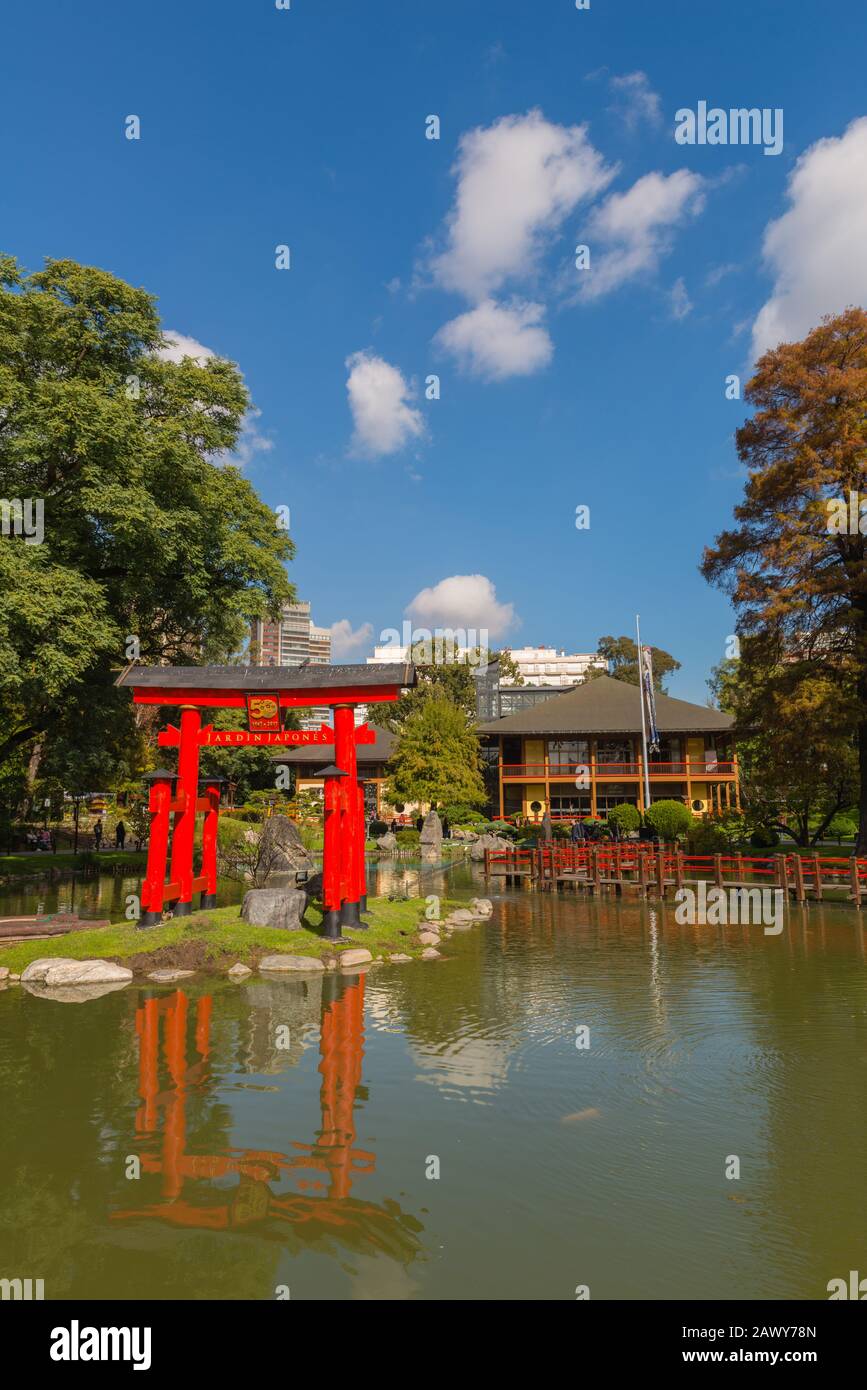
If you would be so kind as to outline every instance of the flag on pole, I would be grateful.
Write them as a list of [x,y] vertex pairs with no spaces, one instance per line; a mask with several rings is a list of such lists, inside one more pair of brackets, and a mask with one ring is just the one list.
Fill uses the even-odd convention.
[[653,681],[651,648],[643,645],[640,652],[640,671],[642,691],[646,715],[650,751],[659,752],[660,744],[655,704],[655,695]]

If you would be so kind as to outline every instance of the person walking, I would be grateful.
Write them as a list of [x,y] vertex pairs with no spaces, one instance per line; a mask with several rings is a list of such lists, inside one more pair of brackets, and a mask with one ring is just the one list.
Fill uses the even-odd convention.
[[123,820],[119,820],[116,826],[115,835],[117,849],[123,851],[125,846],[126,833],[126,828]]
[[93,826],[93,833],[96,851],[99,852],[101,845],[103,834],[103,828],[101,820],[98,817]]

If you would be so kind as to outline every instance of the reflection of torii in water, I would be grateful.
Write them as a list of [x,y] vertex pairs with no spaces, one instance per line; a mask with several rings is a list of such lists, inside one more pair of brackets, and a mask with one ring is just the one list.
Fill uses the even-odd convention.
[[[328,976],[323,982],[320,1052],[322,1128],[314,1144],[292,1143],[305,1156],[249,1150],[219,1156],[186,1153],[186,1100],[188,1091],[207,1081],[213,996],[203,996],[196,1003],[195,1048],[200,1060],[187,1067],[188,997],[180,990],[167,999],[149,998],[135,1013],[140,1052],[139,1089],[142,1101],[136,1116],[136,1132],[142,1136],[156,1134],[160,1109],[164,1112],[162,1154],[141,1156],[142,1172],[162,1175],[162,1201],[142,1208],[113,1212],[112,1221],[155,1219],[177,1226],[215,1230],[257,1227],[260,1235],[281,1237],[278,1222],[290,1222],[299,1238],[311,1242],[329,1234],[356,1249],[377,1249],[405,1262],[413,1258],[419,1249],[415,1234],[422,1227],[391,1201],[381,1207],[349,1197],[355,1175],[375,1171],[375,1155],[355,1149],[354,1103],[362,1072],[364,974],[347,983]],[[182,1199],[185,1182],[227,1177],[238,1173],[240,1182],[222,1203],[202,1205]],[[328,1178],[298,1179],[297,1186],[324,1192],[323,1197],[303,1194],[275,1195],[268,1184],[291,1172],[307,1169],[321,1170]],[[172,1084],[168,1090],[159,1090],[159,1018],[164,1017],[165,1059]]]

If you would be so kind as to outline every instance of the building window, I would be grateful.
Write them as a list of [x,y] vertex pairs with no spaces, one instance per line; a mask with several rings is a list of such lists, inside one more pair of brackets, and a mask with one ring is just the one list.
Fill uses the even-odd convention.
[[591,812],[591,798],[589,793],[566,795],[557,795],[552,792],[551,799],[551,813],[553,819],[583,816],[589,816]]
[[598,740],[597,745],[597,764],[631,764],[633,760],[633,754],[631,742],[618,740]]
[[597,786],[597,814],[603,816],[616,805],[637,803],[637,794],[636,789],[625,784],[606,783]]
[[589,752],[589,744],[587,740],[548,740],[548,756],[549,764],[552,770],[556,767],[565,767],[588,764],[590,759]]

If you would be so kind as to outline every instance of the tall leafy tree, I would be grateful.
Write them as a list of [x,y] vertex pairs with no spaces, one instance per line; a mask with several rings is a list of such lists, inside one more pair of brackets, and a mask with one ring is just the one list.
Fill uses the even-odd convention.
[[440,639],[415,643],[409,652],[409,660],[415,664],[418,682],[415,688],[405,692],[393,706],[383,707],[383,713],[377,720],[393,731],[399,730],[411,715],[430,699],[445,699],[461,710],[468,720],[474,720],[476,715],[477,676],[486,661],[499,663],[500,678],[522,683],[519,669],[507,651],[499,653],[486,653],[480,648],[460,653],[453,645]]
[[178,663],[220,660],[237,648],[251,618],[273,613],[294,594],[283,567],[292,554],[291,542],[239,469],[228,463],[250,402],[237,366],[220,359],[171,361],[159,351],[166,346],[154,298],[106,272],[67,260],[48,261],[43,270],[26,275],[11,257],[0,257],[0,499],[30,499],[44,507],[44,540],[33,545],[17,534],[0,537],[0,766],[22,749],[28,754],[85,726],[109,748],[130,741],[129,697],[112,689],[114,674],[130,658]]
[[[824,678],[837,688],[839,702],[851,710],[852,728],[858,749],[860,821],[858,853],[867,853],[867,552],[864,547],[867,518],[860,517],[860,498],[867,490],[867,311],[856,307],[824,321],[800,342],[783,344],[762,356],[744,394],[755,412],[737,433],[738,454],[749,470],[743,501],[735,510],[735,527],[720,534],[706,551],[701,568],[706,578],[728,592],[736,608],[738,633],[751,638],[751,660],[784,696],[779,674],[788,665],[805,663],[813,679]],[[792,720],[796,708],[782,698],[777,717]],[[820,759],[807,769],[816,780],[826,776]],[[849,505],[854,496],[854,526],[850,524]]]
[[[627,636],[618,637],[604,636],[599,639],[597,654],[608,662],[608,673],[614,678],[636,685],[640,684],[637,645],[633,639]],[[680,669],[681,663],[663,649],[651,647],[653,678],[654,687],[658,692],[666,693],[665,679],[671,673]],[[589,667],[586,678],[591,679],[605,672]]]
[[451,701],[441,695],[432,694],[419,703],[400,728],[397,746],[390,761],[386,798],[393,803],[415,801],[433,804],[458,803],[481,807],[487,799],[481,773],[479,743],[466,714]]

